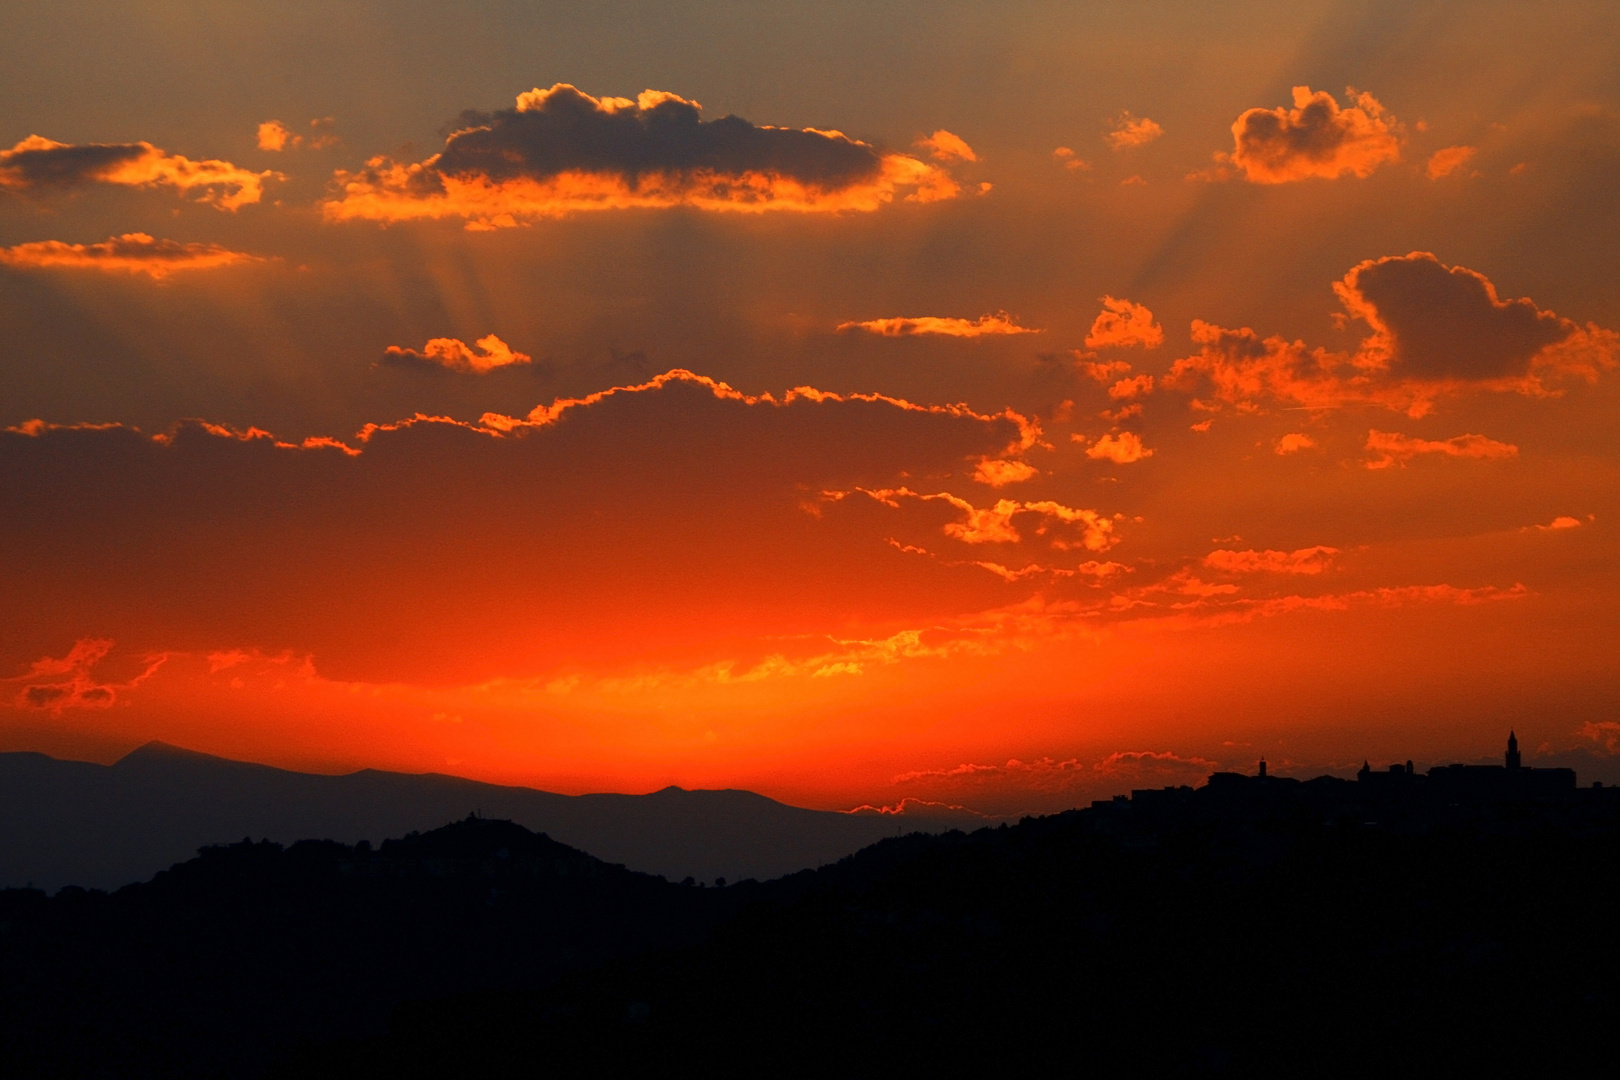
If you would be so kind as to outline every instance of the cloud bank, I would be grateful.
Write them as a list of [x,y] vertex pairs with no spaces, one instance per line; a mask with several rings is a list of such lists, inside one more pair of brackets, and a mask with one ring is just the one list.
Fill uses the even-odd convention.
[[883,542],[899,528],[938,534],[946,522],[972,531],[975,510],[986,527],[1048,526],[1082,544],[1089,531],[1105,543],[1110,526],[1054,505],[1015,503],[1006,512],[928,502],[914,523],[863,497],[870,510],[821,499],[822,490],[885,489],[909,475],[968,474],[978,462],[1025,441],[1027,420],[869,395],[837,395],[804,388],[778,397],[744,395],[723,384],[680,371],[643,384],[542,406],[523,419],[490,415],[480,425],[424,416],[365,428],[356,438],[291,445],[262,431],[190,422],[152,436],[122,425],[68,428],[35,422],[0,434],[0,553],[10,580],[0,616],[25,632],[8,636],[5,659],[24,663],[81,638],[108,638],[136,651],[251,649],[310,657],[326,677],[461,685],[492,677],[691,653],[707,664],[735,643],[909,617],[921,624],[994,605],[1004,582],[902,555]]

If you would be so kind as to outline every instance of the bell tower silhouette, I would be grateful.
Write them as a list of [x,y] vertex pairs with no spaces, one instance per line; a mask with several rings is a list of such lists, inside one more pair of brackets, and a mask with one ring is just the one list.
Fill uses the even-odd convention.
[[1506,768],[1510,771],[1521,769],[1521,758],[1515,733],[1510,730],[1505,759]]

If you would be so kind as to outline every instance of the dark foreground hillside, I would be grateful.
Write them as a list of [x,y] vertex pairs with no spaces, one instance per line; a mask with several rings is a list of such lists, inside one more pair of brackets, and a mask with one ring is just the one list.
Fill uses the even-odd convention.
[[703,889],[627,873],[503,822],[469,821],[368,852],[332,844],[217,848],[150,884],[107,895],[0,893],[0,1027],[8,1060],[26,1075],[361,1077],[572,1077],[703,1073],[752,1076],[1211,1075],[1360,1075],[1427,1068],[1439,1074],[1563,1073],[1609,1053],[1620,992],[1620,830],[1613,798],[1418,803],[1379,784],[1239,781],[984,831],[888,839],[832,866],[767,883]]
[[413,1005],[396,1013],[389,1035],[307,1055],[283,1076],[348,1077],[655,1075],[672,1067],[754,1076],[1367,1075],[1428,1068],[1440,1075],[1547,1075],[1609,1056],[1620,991],[1620,847],[1614,836],[1395,835],[1357,831],[1276,830],[1261,843],[1199,828],[1150,846],[1142,837],[1100,836],[1072,814],[978,834],[889,840],[748,910],[704,947],[620,963],[537,994],[475,996]]
[[206,849],[195,859],[113,894],[66,888],[50,899],[35,890],[0,890],[0,1063],[14,1076],[252,1076],[299,1044],[382,1029],[391,1010],[403,1001],[475,990],[522,990],[545,986],[565,972],[652,947],[665,948],[700,939],[737,906],[723,891],[684,887],[608,864],[510,823],[471,819],[371,848],[308,840],[289,847],[252,841]]

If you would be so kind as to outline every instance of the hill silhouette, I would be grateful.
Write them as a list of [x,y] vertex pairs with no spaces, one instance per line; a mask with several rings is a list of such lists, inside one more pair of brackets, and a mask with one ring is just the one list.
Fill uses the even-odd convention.
[[[897,830],[896,818],[801,809],[744,790],[687,791],[674,786],[648,795],[598,794],[571,796],[434,774],[403,774],[370,769],[339,776],[309,774],[224,759],[152,741],[110,766],[59,760],[37,753],[0,753],[0,887],[32,885],[52,891],[67,884],[108,889],[138,881],[191,856],[200,847],[250,836],[288,842],[309,838],[374,842],[460,818],[472,811],[511,820],[611,861],[674,879],[769,878],[833,861]],[[904,817],[905,830],[940,829],[977,821],[972,814]]]
[[1474,784],[1437,769],[1425,780],[1404,768],[1351,781],[1219,774],[1206,787],[1168,789],[999,828],[885,839],[831,865],[772,880],[701,889],[627,871],[509,822],[473,819],[380,845],[232,843],[116,893],[0,891],[0,1054],[19,1076],[427,1077],[610,1076],[676,1071],[788,1077],[1023,1074],[1366,1075],[1399,1066],[1443,1073],[1564,1073],[1607,1052],[1620,954],[1620,799],[1615,791],[1478,773]]
[[0,1055],[21,1075],[255,1075],[275,1052],[297,1042],[377,1029],[392,1007],[410,998],[468,990],[529,989],[545,985],[565,971],[641,950],[697,940],[736,905],[726,890],[685,887],[611,865],[510,822],[469,818],[433,831],[369,846],[307,840],[288,847],[252,840],[205,849],[196,858],[111,894],[70,887],[48,899],[38,890],[0,890]]

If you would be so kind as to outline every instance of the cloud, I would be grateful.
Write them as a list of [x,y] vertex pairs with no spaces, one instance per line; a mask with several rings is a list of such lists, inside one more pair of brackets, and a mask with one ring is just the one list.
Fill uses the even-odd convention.
[[1038,470],[1023,461],[985,457],[980,460],[974,472],[974,480],[997,488],[1030,479],[1039,474]]
[[278,120],[269,120],[258,125],[256,136],[257,145],[259,149],[272,152],[281,152],[290,145],[296,145],[301,141],[301,137],[295,134]]
[[1105,296],[1101,298],[1104,308],[1095,319],[1084,342],[1088,349],[1136,347],[1151,349],[1161,345],[1164,339],[1163,329],[1154,321],[1153,313],[1144,306],[1125,299]]
[[[123,426],[19,425],[0,439],[0,563],[8,568],[0,619],[11,628],[1,661],[23,650],[37,657],[85,635],[112,638],[137,650],[213,653],[242,649],[310,656],[323,677],[442,685],[640,660],[707,663],[745,643],[840,629],[843,637],[887,641],[895,618],[922,628],[1005,601],[1003,581],[892,552],[883,539],[897,531],[893,510],[862,496],[858,506],[818,498],[821,490],[892,489],[907,476],[944,475],[1037,438],[1039,428],[1019,415],[801,387],[779,395],[749,395],[687,371],[639,384],[551,402],[520,418],[488,413],[479,424],[424,416],[366,427],[345,442],[316,438],[297,445],[265,433],[191,421],[153,434]],[[1099,551],[1113,542],[1111,519],[1039,501],[982,512],[962,501],[913,502],[937,536],[951,523],[969,540],[996,526]],[[884,652],[875,644],[809,652],[861,664]]]
[[1107,460],[1119,464],[1133,463],[1153,455],[1153,451],[1144,446],[1139,436],[1129,431],[1117,434],[1105,434],[1086,450],[1087,457],[1096,460]]
[[217,244],[191,243],[156,239],[145,233],[130,233],[93,244],[70,244],[59,241],[36,241],[0,249],[0,264],[26,269],[68,268],[144,274],[154,279],[163,279],[173,272],[216,268],[263,260],[259,257],[227,249]]
[[1477,434],[1465,434],[1445,440],[1426,440],[1392,432],[1369,430],[1366,447],[1371,456],[1366,463],[1367,469],[1381,469],[1405,463],[1420,455],[1435,454],[1447,457],[1481,460],[1501,460],[1518,456],[1518,446],[1496,441]]
[[1120,380],[1110,386],[1108,390],[1109,397],[1114,400],[1120,400],[1129,399],[1150,394],[1154,387],[1154,377],[1150,375],[1140,375]]
[[1204,566],[1227,573],[1242,574],[1258,572],[1313,575],[1321,573],[1330,567],[1339,553],[1339,549],[1325,546],[1314,546],[1289,552],[1276,550],[1255,551],[1216,550],[1209,553],[1202,561]]
[[492,334],[476,340],[476,350],[455,338],[431,338],[421,351],[397,346],[388,346],[383,359],[384,364],[403,366],[431,365],[464,374],[486,374],[501,367],[530,364],[533,360],[529,355],[514,351],[496,335]]
[[977,321],[952,317],[900,317],[844,322],[835,327],[838,332],[860,330],[880,335],[893,337],[932,334],[959,337],[972,337],[1037,333],[1042,331],[1017,324],[1013,317],[1003,312],[993,315],[983,315]]
[[[1432,253],[1416,251],[1404,256],[1389,256],[1357,264],[1333,287],[1350,314],[1368,324],[1375,333],[1361,347],[1361,366],[1385,365],[1394,373],[1417,379],[1486,381],[1525,378],[1537,364],[1567,366],[1587,335],[1575,323],[1540,308],[1530,299],[1502,300],[1486,276],[1463,266],[1445,266]],[[1575,362],[1593,377],[1602,360],[1593,357]],[[1574,345],[1574,350],[1553,351],[1559,345]]]
[[938,129],[930,136],[920,139],[915,145],[928,151],[935,160],[946,161],[976,162],[980,160],[973,150],[963,139],[944,129]]
[[[1080,534],[1076,540],[1070,541],[1060,536],[1050,542],[1052,547],[1063,550],[1079,547],[1096,552],[1105,551],[1118,542],[1114,520],[1095,510],[1074,508],[1048,500],[1024,501],[1002,499],[990,507],[978,508],[967,500],[946,492],[927,494],[900,487],[881,489],[854,489],[879,503],[897,509],[906,501],[943,504],[953,508],[962,515],[958,520],[946,522],[942,528],[943,534],[967,544],[1016,544],[1023,540],[1018,519],[1034,519],[1036,535],[1044,536],[1061,525],[1075,526]],[[852,492],[828,491],[823,494],[839,501]]]
[[1584,523],[1576,517],[1565,515],[1559,515],[1547,524],[1538,524],[1531,527],[1539,531],[1561,531],[1581,527]]
[[1607,754],[1620,754],[1620,722],[1612,721],[1589,721],[1584,723],[1577,733],[1581,737],[1589,739],[1599,744]]
[[[279,152],[306,144],[305,136],[295,133],[280,121],[272,119],[257,125],[256,140],[259,149],[270,152]],[[311,149],[322,149],[336,144],[340,140],[333,134],[312,133],[306,142]],[[324,128],[330,128],[334,122],[332,117],[312,119],[309,126],[317,132]]]
[[1365,178],[1383,164],[1399,160],[1402,126],[1369,94],[1346,91],[1353,105],[1343,109],[1327,91],[1312,92],[1307,85],[1293,88],[1294,108],[1252,108],[1241,114],[1231,127],[1236,144],[1228,159],[1253,183],[1278,184],[1313,178],[1333,179],[1348,174]]
[[1363,321],[1371,331],[1354,353],[1334,352],[1278,337],[1263,337],[1250,328],[1228,329],[1194,319],[1191,334],[1201,351],[1176,361],[1161,384],[1253,410],[1266,398],[1309,408],[1328,408],[1354,402],[1382,405],[1418,418],[1430,412],[1437,397],[1469,390],[1486,390],[1546,397],[1559,393],[1555,381],[1572,378],[1592,382],[1620,356],[1620,335],[1590,323],[1582,327],[1525,299],[1502,301],[1485,275],[1463,267],[1447,267],[1428,252],[1362,261],[1332,286],[1346,310],[1341,319]]
[[419,163],[403,164],[378,156],[357,172],[336,174],[343,193],[322,205],[328,221],[464,218],[470,228],[512,227],[526,221],[592,210],[684,206],[717,211],[872,211],[898,198],[921,202],[955,197],[961,188],[946,172],[917,158],[881,150],[836,131],[757,126],[736,116],[701,121],[699,104],[670,93],[646,90],[635,100],[592,97],[565,83],[520,94],[513,109],[464,113],[441,152]]
[[1287,433],[1280,437],[1276,443],[1274,452],[1279,455],[1289,455],[1307,449],[1313,448],[1317,445],[1314,439],[1304,433]]
[[1065,168],[1070,171],[1089,171],[1092,166],[1087,162],[1077,156],[1071,148],[1064,146],[1059,146],[1053,150],[1053,158]]
[[1178,754],[1170,751],[1124,750],[1110,753],[1095,761],[1074,757],[1012,758],[1001,764],[968,762],[951,767],[913,769],[895,776],[892,783],[913,790],[921,790],[1013,810],[1025,810],[1036,804],[1049,810],[1082,804],[1094,798],[1137,788],[1157,788],[1182,784],[1197,786],[1220,767],[1219,763],[1199,756]]
[[1083,359],[1087,354],[1075,352],[1080,370],[1098,382],[1108,382],[1114,379],[1116,375],[1123,374],[1132,370],[1132,365],[1128,362],[1121,360],[1101,362]]
[[56,713],[72,708],[108,708],[116,702],[119,692],[132,689],[151,677],[167,659],[166,654],[142,657],[139,671],[131,678],[121,683],[97,679],[93,671],[106,660],[116,644],[115,640],[102,638],[84,638],[76,641],[68,652],[60,658],[47,656],[32,663],[23,675],[0,679],[0,684],[12,683],[19,686],[14,702],[20,708],[44,710]]
[[1105,136],[1106,141],[1113,150],[1118,151],[1144,146],[1163,136],[1163,128],[1152,119],[1133,117],[1129,111],[1124,111],[1113,123],[1113,127]]
[[1426,174],[1430,180],[1437,180],[1450,175],[1470,162],[1477,155],[1477,148],[1464,145],[1446,147],[1435,152],[1430,158],[1426,166]]
[[93,182],[138,187],[170,186],[229,212],[261,200],[263,180],[280,177],[272,171],[256,173],[221,160],[194,161],[183,156],[169,154],[147,142],[120,144],[67,144],[32,135],[0,154],[0,189],[22,192],[67,189]]
[[1199,756],[1183,756],[1167,751],[1117,751],[1107,756],[1093,766],[1094,772],[1110,778],[1128,778],[1138,785],[1159,787],[1180,784],[1195,785],[1220,768],[1219,763]]

